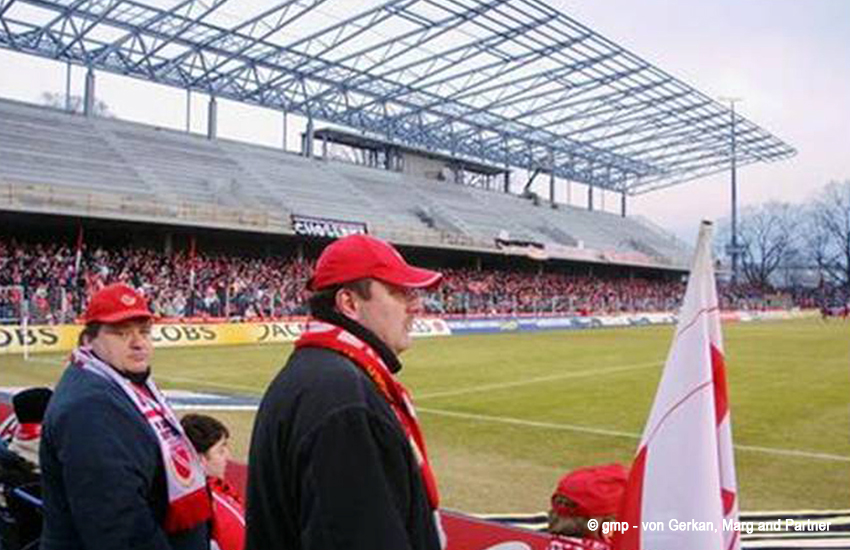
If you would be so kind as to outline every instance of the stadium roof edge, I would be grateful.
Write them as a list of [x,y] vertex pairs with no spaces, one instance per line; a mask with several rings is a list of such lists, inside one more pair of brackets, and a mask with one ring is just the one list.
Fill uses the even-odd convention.
[[388,136],[395,143],[492,165],[551,171],[561,178],[624,193],[639,194],[725,170],[731,165],[731,131],[735,127],[738,166],[785,159],[797,153],[791,146],[738,114],[733,121],[727,107],[539,0],[388,0],[352,16],[332,23],[326,15],[345,0],[287,0],[234,24],[219,13],[228,0],[185,0],[164,9],[165,0],[9,0],[0,9],[0,47],[311,117],[372,134]]

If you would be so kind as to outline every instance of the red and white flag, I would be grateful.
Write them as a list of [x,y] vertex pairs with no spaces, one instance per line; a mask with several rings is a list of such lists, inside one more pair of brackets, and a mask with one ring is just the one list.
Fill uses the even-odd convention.
[[196,250],[196,240],[193,235],[190,239],[189,261],[190,267],[190,282],[189,286],[192,293],[194,293],[195,279]]
[[81,264],[83,245],[84,247],[83,229],[81,223],[78,226],[78,233],[76,245],[75,260],[74,276],[78,277],[79,275]]
[[712,227],[710,222],[703,222],[675,334],[651,412],[631,470],[619,520],[628,524],[629,528],[615,537],[614,550],[740,550],[740,532],[731,527],[738,523],[738,499],[718,302],[711,252]]

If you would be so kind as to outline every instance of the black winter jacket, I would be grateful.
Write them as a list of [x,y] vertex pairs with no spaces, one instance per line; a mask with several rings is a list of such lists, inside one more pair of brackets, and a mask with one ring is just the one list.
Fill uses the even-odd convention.
[[440,546],[434,519],[418,467],[407,438],[393,411],[368,377],[350,360],[330,349],[302,348],[293,352],[286,366],[272,382],[261,403],[255,423],[250,451],[247,508],[247,550],[438,550]]

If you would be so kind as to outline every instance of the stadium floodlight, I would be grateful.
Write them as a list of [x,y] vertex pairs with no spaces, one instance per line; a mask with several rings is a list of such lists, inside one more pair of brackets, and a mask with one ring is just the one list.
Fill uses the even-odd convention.
[[731,280],[732,284],[736,284],[738,280],[739,267],[738,269],[739,257],[742,252],[742,247],[739,246],[737,240],[737,156],[736,152],[737,146],[735,105],[743,99],[736,97],[722,97],[718,99],[728,103],[730,108],[730,165],[731,187],[731,242],[727,250],[731,256],[732,264],[732,269]]

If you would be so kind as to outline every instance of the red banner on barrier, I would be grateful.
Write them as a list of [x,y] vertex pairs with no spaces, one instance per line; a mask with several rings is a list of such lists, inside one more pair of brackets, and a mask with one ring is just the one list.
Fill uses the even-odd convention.
[[518,528],[457,513],[443,510],[441,514],[448,541],[447,550],[608,550],[608,545],[601,542],[561,537]]
[[[448,550],[607,550],[608,546],[602,543],[559,537],[484,520],[455,512],[442,510],[441,514],[448,541]],[[247,478],[247,469],[245,464],[237,462],[229,462],[226,471],[226,478],[240,495],[244,495]]]

